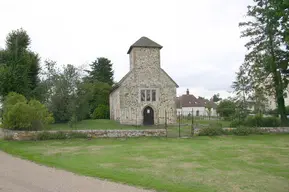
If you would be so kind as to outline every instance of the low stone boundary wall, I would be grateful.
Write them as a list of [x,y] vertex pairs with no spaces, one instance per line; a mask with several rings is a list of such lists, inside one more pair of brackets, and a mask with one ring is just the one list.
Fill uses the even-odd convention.
[[[289,127],[258,127],[256,128],[262,130],[262,132],[267,133],[289,133]],[[225,130],[232,130],[237,128],[222,128]]]
[[[256,128],[262,130],[263,133],[289,133],[289,127],[258,127],[260,128]],[[194,134],[196,134],[197,135],[202,128],[196,128],[198,129],[194,129]],[[221,128],[224,130],[232,131],[233,130],[237,128]]]
[[35,138],[37,134],[45,132],[54,133],[60,132],[68,134],[72,132],[87,134],[88,139],[89,138],[121,138],[140,137],[165,137],[166,135],[166,130],[164,129],[154,129],[134,130],[66,130],[60,131],[62,130],[44,131],[15,131],[3,129],[3,136],[13,140],[31,140]]

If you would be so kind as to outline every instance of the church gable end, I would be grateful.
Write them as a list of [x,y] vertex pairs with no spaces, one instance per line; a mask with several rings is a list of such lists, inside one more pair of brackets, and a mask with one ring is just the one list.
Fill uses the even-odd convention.
[[[175,106],[176,90],[178,86],[166,72],[160,67],[160,51],[162,46],[146,37],[142,37],[132,45],[130,47],[128,51],[130,62],[130,72],[124,76],[115,87],[111,94],[110,110],[115,110],[111,112],[111,116],[114,117],[118,117],[121,124],[147,124],[143,121],[149,121],[149,124],[161,123],[163,122],[158,122],[158,118],[164,115],[164,111],[168,110],[172,111],[169,123],[173,123],[176,119],[176,110]],[[119,114],[114,114],[115,111],[119,111]],[[112,94],[117,91],[120,94]],[[114,106],[116,102],[118,106]],[[111,119],[117,120],[116,118]],[[115,102],[115,100],[119,101]]]

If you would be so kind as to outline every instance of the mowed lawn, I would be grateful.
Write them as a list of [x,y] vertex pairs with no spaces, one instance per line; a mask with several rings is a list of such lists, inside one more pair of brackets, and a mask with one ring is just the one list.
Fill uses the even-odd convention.
[[[96,120],[84,120],[77,123],[74,127],[70,127],[67,123],[59,123],[48,125],[47,128],[49,130],[69,130],[73,129],[82,130],[93,130],[98,129],[111,130],[120,129],[118,130],[137,129],[141,129],[160,128],[164,128],[164,125],[157,126],[142,126],[126,125],[122,125],[117,122],[112,120],[103,119],[100,119]],[[202,125],[207,126],[210,124],[218,123],[222,124],[222,127],[229,127],[230,123],[229,121],[215,120],[201,120],[195,119],[194,124]],[[184,123],[191,127],[191,120],[184,120],[180,122],[182,124]],[[177,123],[173,125],[173,127],[178,128],[178,121]]]
[[115,121],[104,119],[99,119],[97,120],[85,120],[78,122],[77,123],[74,127],[71,127],[67,124],[69,123],[60,123],[52,124],[48,125],[47,129],[50,130],[69,130],[73,129],[82,130],[88,130],[102,129],[106,130],[125,129],[139,129],[141,128],[136,126],[130,125],[122,125]]
[[60,168],[84,175],[103,178],[161,191],[176,192],[208,192],[212,191],[225,192],[237,192],[241,191],[252,192],[260,191],[265,192],[289,192],[289,135],[256,135],[243,137],[234,136],[212,137],[196,137],[188,139],[151,138],[112,139],[76,140],[46,141],[38,142],[34,141],[28,142],[4,141],[0,141],[0,149],[9,153],[43,164]]

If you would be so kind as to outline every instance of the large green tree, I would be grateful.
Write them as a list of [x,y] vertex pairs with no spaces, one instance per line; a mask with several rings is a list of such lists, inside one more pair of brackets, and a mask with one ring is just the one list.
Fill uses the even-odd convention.
[[288,6],[286,11],[284,5],[285,1],[269,0],[254,0],[254,4],[248,7],[247,15],[250,19],[246,22],[239,23],[239,25],[244,28],[241,37],[249,39],[248,43],[245,45],[248,50],[248,54],[246,55],[244,64],[242,66],[242,70],[246,73],[250,85],[252,89],[261,88],[265,89],[267,91],[265,94],[269,95],[273,94],[276,100],[278,108],[278,111],[281,117],[282,124],[286,124],[287,120],[284,102],[284,92],[287,88],[288,80],[280,74],[281,69],[287,69],[289,60],[288,47],[288,42],[286,42],[286,33],[288,25],[284,23],[288,18]]
[[37,89],[39,83],[40,59],[38,55],[30,50],[29,51],[29,47],[31,40],[26,31],[22,29],[17,29],[19,30],[14,30],[10,33],[8,35],[6,39],[6,48],[0,51],[0,97],[4,98],[10,92],[16,92],[22,94],[28,98],[34,97],[39,99],[40,95]]
[[90,66],[91,70],[87,70],[88,74],[88,78],[89,82],[100,82],[109,84],[111,87],[113,84],[113,77],[114,73],[112,69],[112,64],[110,60],[106,58],[102,57],[100,57],[90,64]]
[[222,100],[222,98],[221,98],[219,93],[215,94],[214,94],[212,98],[213,102],[217,102]]
[[100,82],[91,83],[89,82],[84,81],[78,85],[78,92],[80,103],[82,103],[81,108],[82,106],[82,110],[86,110],[86,113],[82,113],[84,114],[84,118],[91,117],[95,109],[99,106],[103,105],[109,107],[109,95],[111,90],[111,86],[109,84]]
[[225,99],[221,101],[217,107],[217,112],[220,116],[221,117],[222,117],[227,120],[229,120],[233,115],[234,117],[234,115],[236,111],[236,105],[233,101],[226,99]]
[[56,66],[56,62],[52,61],[45,61],[46,71],[44,72],[46,79],[42,82],[45,86],[46,90],[45,102],[49,109],[53,114],[56,122],[68,122],[78,114],[78,102],[77,87],[81,80],[78,69],[73,66],[69,64],[64,66],[60,70]]

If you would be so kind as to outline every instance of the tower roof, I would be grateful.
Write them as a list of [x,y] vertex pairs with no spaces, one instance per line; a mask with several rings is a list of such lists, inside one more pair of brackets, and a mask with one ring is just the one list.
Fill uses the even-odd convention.
[[148,38],[143,36],[144,37],[142,37],[133,44],[130,47],[127,53],[128,54],[130,53],[133,47],[138,47],[153,48],[160,48],[161,50],[162,46]]

